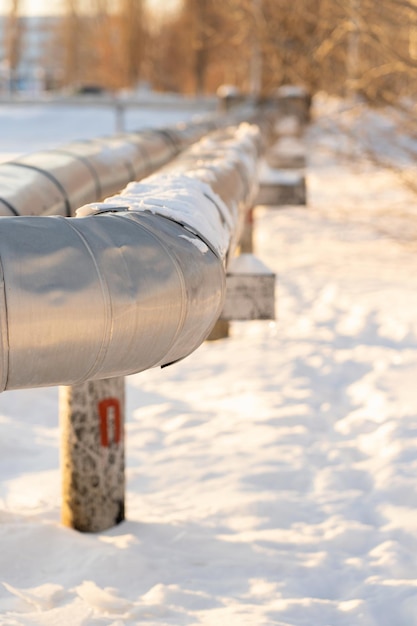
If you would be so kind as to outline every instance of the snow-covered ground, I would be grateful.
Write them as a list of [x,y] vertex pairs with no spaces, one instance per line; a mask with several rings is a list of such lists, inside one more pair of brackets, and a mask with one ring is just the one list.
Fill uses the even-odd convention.
[[[70,141],[77,140],[89,139],[99,136],[115,134],[118,126],[118,119],[116,107],[106,106],[95,107],[87,104],[76,106],[68,104],[51,102],[50,104],[34,104],[29,106],[20,103],[0,106],[0,161],[10,160],[14,156],[47,148],[53,148]],[[127,107],[123,114],[123,125],[126,132],[152,127],[162,127],[189,119],[202,113],[185,106],[170,110],[165,105],[160,108],[155,107],[141,108]]]
[[[60,489],[57,389],[7,392],[0,397],[0,610],[0,626],[170,626],[415,626],[417,622],[417,295],[416,197],[401,187],[395,174],[378,169],[357,152],[353,165],[338,148],[349,140],[329,131],[328,103],[321,101],[316,119],[309,131],[308,208],[256,209],[256,252],[278,275],[277,322],[233,323],[230,339],[203,344],[193,355],[172,367],[147,371],[128,379],[127,436],[127,521],[112,530],[96,535],[83,535],[59,525]],[[0,133],[10,141],[1,151],[21,152],[25,129],[14,144],[0,108]],[[40,114],[36,135],[48,145],[54,140],[51,120]],[[16,128],[30,129],[29,112],[16,111]],[[79,135],[89,133],[79,122]],[[334,123],[340,113],[331,108]]]

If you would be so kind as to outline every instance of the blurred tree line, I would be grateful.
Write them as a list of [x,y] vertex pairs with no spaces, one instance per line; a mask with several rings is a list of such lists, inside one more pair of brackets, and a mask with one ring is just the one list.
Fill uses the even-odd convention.
[[[109,89],[134,88],[141,82],[149,83],[154,89],[187,93],[213,93],[222,84],[233,84],[246,94],[267,95],[282,84],[303,84],[314,93],[317,89],[340,95],[359,94],[372,103],[397,101],[399,96],[414,96],[414,84],[417,77],[417,0],[179,0],[175,10],[165,13],[153,9],[150,0],[62,0],[63,9],[50,51],[59,70],[59,87],[90,83]],[[19,62],[18,0],[10,0],[8,51],[11,69]]]

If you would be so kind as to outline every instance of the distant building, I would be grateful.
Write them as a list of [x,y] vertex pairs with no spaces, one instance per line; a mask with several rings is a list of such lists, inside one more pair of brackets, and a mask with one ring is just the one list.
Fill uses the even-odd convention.
[[58,39],[58,32],[61,21],[59,17],[51,16],[26,16],[18,18],[19,38],[19,49],[18,62],[14,72],[10,67],[8,45],[8,16],[0,16],[0,93],[5,94],[15,91],[28,93],[35,95],[45,90],[58,87],[62,81],[62,56],[59,52]]

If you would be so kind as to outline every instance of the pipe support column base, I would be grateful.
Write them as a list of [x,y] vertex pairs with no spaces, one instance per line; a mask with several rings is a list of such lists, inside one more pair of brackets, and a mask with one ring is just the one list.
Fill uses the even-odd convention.
[[99,532],[112,527],[124,520],[125,514],[124,439],[124,420],[125,386],[124,376],[60,388],[61,455],[62,475],[62,521],[64,525],[83,532]]

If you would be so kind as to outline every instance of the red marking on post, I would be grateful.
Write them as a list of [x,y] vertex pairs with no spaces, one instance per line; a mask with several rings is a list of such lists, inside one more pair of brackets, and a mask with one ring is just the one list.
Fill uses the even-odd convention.
[[107,398],[99,402],[98,407],[100,422],[100,433],[101,445],[104,447],[109,447],[109,419],[113,417],[113,439],[114,443],[119,443],[121,439],[121,419],[120,404],[118,398]]

